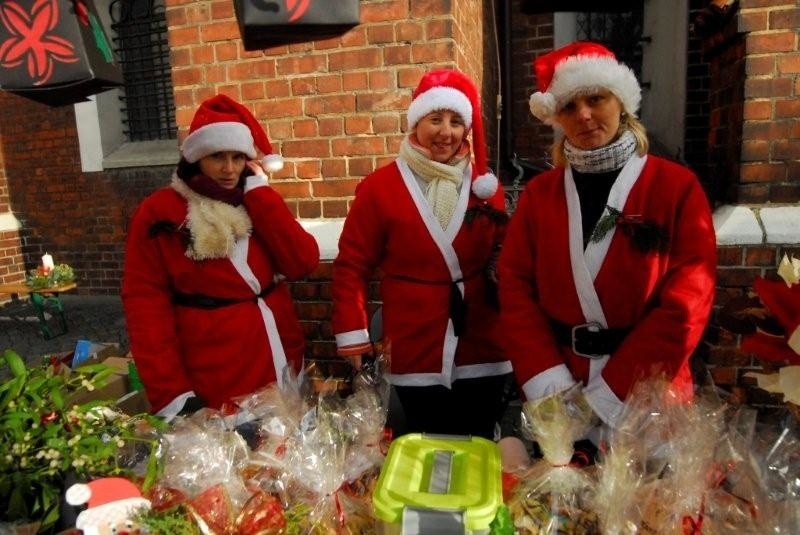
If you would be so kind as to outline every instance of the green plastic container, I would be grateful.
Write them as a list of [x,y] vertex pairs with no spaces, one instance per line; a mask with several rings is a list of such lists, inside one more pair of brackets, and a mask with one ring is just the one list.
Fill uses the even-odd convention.
[[460,533],[488,533],[490,525],[502,503],[501,464],[499,449],[495,443],[482,438],[410,434],[399,437],[392,442],[373,495],[373,502],[379,533],[455,533],[452,521],[461,523]]

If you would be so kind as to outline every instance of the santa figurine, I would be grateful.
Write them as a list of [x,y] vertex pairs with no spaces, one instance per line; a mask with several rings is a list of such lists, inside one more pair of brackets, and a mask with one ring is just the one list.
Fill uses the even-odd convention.
[[127,533],[139,533],[130,518],[141,508],[149,509],[151,505],[149,500],[144,498],[136,485],[124,478],[110,477],[94,480],[86,484],[80,483],[72,485],[66,492],[66,501],[71,505],[76,506],[86,504],[87,508],[78,515],[75,527],[83,531],[84,535],[105,535]]

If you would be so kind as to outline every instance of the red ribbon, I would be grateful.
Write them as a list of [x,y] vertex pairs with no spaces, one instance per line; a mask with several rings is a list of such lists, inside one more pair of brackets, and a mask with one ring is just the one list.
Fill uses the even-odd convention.
[[342,488],[341,485],[333,494],[334,501],[337,512],[337,515],[340,528],[345,528],[345,514],[341,505],[339,498],[339,492]]
[[631,215],[621,215],[616,218],[615,223],[618,225],[637,225],[642,223],[643,219],[642,215],[638,214]]
[[89,26],[89,21],[88,10],[85,4],[82,0],[78,0],[74,2],[76,14],[81,24],[85,26]]

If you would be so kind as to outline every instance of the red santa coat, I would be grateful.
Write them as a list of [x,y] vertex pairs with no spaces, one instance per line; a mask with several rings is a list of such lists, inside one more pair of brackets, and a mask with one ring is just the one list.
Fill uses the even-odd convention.
[[[447,230],[442,229],[408,165],[401,158],[369,175],[359,185],[339,241],[339,254],[334,262],[332,296],[333,300],[333,328],[339,348],[368,343],[366,306],[367,284],[377,267],[382,271],[381,287],[383,330],[384,339],[391,344],[391,382],[398,385],[417,386],[440,384],[449,387],[455,379],[488,376],[511,372],[510,362],[503,358],[497,335],[499,312],[489,305],[489,291],[485,272],[495,246],[502,238],[504,224],[491,216],[489,209],[504,212],[504,197],[501,187],[490,199],[481,200],[471,190],[473,177],[470,165],[465,170],[457,205]],[[467,304],[465,326],[462,336],[456,336],[449,316],[451,284],[454,280]]]
[[[535,400],[583,381],[586,399],[604,422],[613,425],[634,382],[655,373],[664,373],[689,397],[693,388],[688,359],[701,339],[713,302],[716,262],[715,234],[707,200],[695,176],[684,167],[653,156],[634,156],[622,170],[611,189],[607,203],[627,215],[641,215],[643,220],[657,223],[669,233],[668,251],[641,252],[634,248],[629,237],[615,227],[598,243],[589,243],[584,252],[580,205],[570,169],[556,168],[532,179],[524,191],[508,230],[499,263],[500,293],[505,345],[526,398]],[[628,328],[632,329],[614,353],[594,360],[576,355],[570,348],[558,344],[549,321],[554,320],[573,326],[595,321],[605,328]]]
[[[250,236],[236,241],[228,257],[195,260],[187,256],[187,235],[183,232],[154,232],[165,223],[184,228],[193,224],[188,215],[187,186],[175,177],[173,186],[156,191],[142,202],[132,219],[127,240],[122,295],[132,352],[154,412],[192,392],[204,400],[209,407],[218,407],[232,397],[248,393],[282,378],[281,373],[287,364],[298,370],[303,358],[304,337],[286,284],[279,283],[263,298],[255,297],[281,276],[291,279],[303,278],[316,268],[319,257],[317,242],[294,218],[277,192],[255,177],[249,177],[242,206],[253,225]],[[211,309],[173,305],[174,292],[203,295],[242,302]],[[219,203],[207,198],[206,203]]]

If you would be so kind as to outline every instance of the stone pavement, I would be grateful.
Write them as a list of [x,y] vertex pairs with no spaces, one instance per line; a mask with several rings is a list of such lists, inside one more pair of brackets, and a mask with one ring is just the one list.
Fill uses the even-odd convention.
[[[68,329],[66,333],[56,336],[49,340],[44,339],[39,329],[39,322],[32,305],[26,301],[17,301],[0,305],[0,353],[6,349],[13,349],[27,360],[29,365],[37,363],[42,355],[73,350],[77,340],[83,339],[95,342],[109,342],[118,343],[123,354],[128,351],[128,340],[120,296],[94,296],[62,295],[61,299],[65,312]],[[58,330],[56,318],[48,315],[48,325],[52,329]],[[1,367],[0,376],[4,375],[5,369]]]

